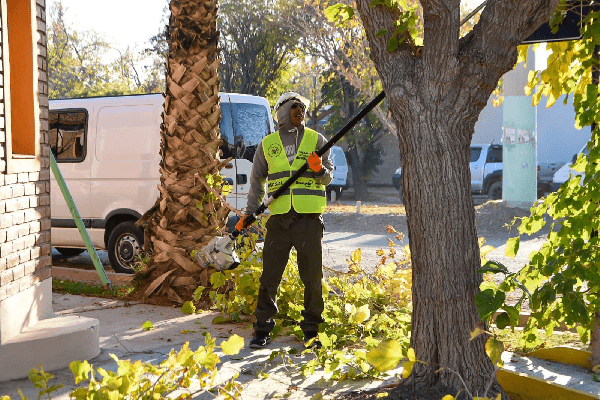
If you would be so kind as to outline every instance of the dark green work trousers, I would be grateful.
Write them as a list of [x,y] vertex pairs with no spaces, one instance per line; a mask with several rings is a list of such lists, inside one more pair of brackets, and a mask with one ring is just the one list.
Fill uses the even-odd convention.
[[272,317],[278,312],[276,301],[277,291],[287,264],[292,246],[297,250],[298,269],[300,277],[305,287],[304,292],[304,311],[302,311],[303,320],[300,324],[301,329],[305,332],[318,330],[318,324],[323,322],[322,313],[324,309],[322,290],[322,250],[323,224],[319,214],[284,214],[282,215],[272,215],[267,222],[266,226],[267,230],[263,252],[263,271],[261,275],[254,328],[258,332],[269,332],[275,327],[275,322]]

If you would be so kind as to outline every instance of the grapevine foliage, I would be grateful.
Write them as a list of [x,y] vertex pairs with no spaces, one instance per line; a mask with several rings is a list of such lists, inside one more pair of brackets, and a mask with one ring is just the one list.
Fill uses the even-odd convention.
[[[559,325],[564,324],[570,328],[576,328],[583,343],[588,343],[594,324],[594,315],[600,308],[600,240],[597,235],[600,228],[600,133],[596,126],[587,147],[587,154],[581,154],[571,167],[576,173],[556,191],[537,201],[532,207],[529,216],[514,221],[520,235],[537,233],[547,224],[552,224],[546,241],[539,251],[533,252],[528,263],[518,273],[511,273],[498,263],[490,261],[481,272],[504,273],[505,280],[498,286],[484,281],[478,300],[480,314],[489,320],[496,310],[504,311],[496,322],[499,328],[515,327],[518,322],[518,312],[526,298],[531,310],[531,315],[520,339],[520,344],[525,348],[534,348],[542,343],[538,336],[538,329],[543,329],[549,334]],[[598,70],[598,59],[594,56],[596,46],[600,45],[600,12],[593,12],[586,17],[581,27],[582,39],[577,41],[552,43],[547,46],[551,52],[546,70],[539,72],[530,72],[526,94],[532,94],[533,105],[539,104],[543,96],[547,98],[546,106],[551,107],[563,94],[565,104],[572,95],[576,116],[575,125],[580,128],[599,123],[598,85],[592,82],[592,69]],[[506,247],[508,256],[514,256],[518,250],[520,236],[509,240]],[[516,305],[508,305],[505,294],[518,289],[523,293]],[[554,24],[559,23],[564,11],[560,6],[552,20]]]

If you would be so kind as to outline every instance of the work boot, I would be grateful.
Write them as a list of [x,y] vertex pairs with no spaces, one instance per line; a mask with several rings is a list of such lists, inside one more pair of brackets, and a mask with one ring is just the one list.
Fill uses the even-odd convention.
[[[322,345],[318,338],[318,332],[316,331],[308,331],[304,332],[304,342],[305,348],[310,348],[319,349],[323,346]],[[311,339],[315,339],[313,340],[311,342]]]
[[254,335],[250,342],[249,347],[252,348],[256,349],[265,348],[271,341],[271,340],[269,332],[257,331],[255,331]]

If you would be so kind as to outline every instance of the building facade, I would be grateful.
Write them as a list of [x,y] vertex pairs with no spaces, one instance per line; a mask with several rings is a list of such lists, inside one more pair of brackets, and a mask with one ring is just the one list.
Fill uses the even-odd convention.
[[[46,43],[46,21],[45,0],[0,0],[0,154],[0,381],[27,376],[28,370],[42,363],[47,370],[65,367],[72,360],[93,357],[99,354],[97,320],[86,319],[78,321],[53,316],[52,297],[50,226],[50,154],[48,128],[48,74]],[[84,346],[83,352],[77,346]]]

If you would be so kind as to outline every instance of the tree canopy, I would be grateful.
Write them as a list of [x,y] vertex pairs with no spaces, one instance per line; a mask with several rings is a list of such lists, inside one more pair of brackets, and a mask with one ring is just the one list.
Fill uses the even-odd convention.
[[130,48],[123,50],[118,49],[93,30],[76,30],[70,26],[62,2],[58,1],[49,11],[48,38],[47,44],[48,60],[49,98],[54,99],[103,95],[111,95],[155,92],[161,90],[162,80],[158,68],[151,68],[144,70],[139,66],[144,56]]

